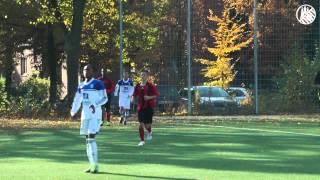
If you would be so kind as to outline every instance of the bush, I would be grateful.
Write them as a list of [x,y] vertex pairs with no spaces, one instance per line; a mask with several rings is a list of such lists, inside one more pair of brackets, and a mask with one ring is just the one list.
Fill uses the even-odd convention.
[[280,93],[279,95],[279,91],[272,91],[268,90],[270,91],[259,91],[259,109],[262,115],[263,114],[277,114],[286,112],[283,107],[282,97]]
[[317,95],[318,89],[314,85],[314,81],[316,74],[320,68],[320,61],[319,50],[317,50],[317,55],[312,59],[309,58],[301,52],[297,46],[296,46],[285,61],[281,66],[282,73],[276,79],[277,85],[279,89],[279,93],[276,97],[281,103],[280,107],[282,111],[291,112],[304,112],[304,110],[313,110],[318,108],[318,101]]
[[19,85],[16,90],[16,96],[12,97],[11,100],[11,109],[10,113],[13,115],[22,116],[20,115],[27,116],[47,116],[50,112],[51,110],[49,101],[48,96],[49,98],[49,85],[50,83],[48,79],[40,78],[33,75],[32,75],[24,82]]

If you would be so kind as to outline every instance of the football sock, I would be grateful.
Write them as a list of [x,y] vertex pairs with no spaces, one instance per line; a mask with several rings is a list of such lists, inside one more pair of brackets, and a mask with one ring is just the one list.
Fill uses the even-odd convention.
[[92,164],[97,165],[98,163],[98,154],[96,140],[94,139],[88,139],[89,145],[89,149],[91,149],[90,154],[90,155],[92,159],[92,163],[90,162]]
[[87,146],[86,151],[87,149],[87,155],[90,165],[93,165],[94,163],[93,155],[92,151],[93,153],[91,142],[90,143],[91,139],[87,139]]
[[111,114],[109,113],[107,113],[107,121],[110,122]]
[[103,113],[103,117],[104,121],[106,118],[108,121],[108,113],[106,112]]
[[151,130],[151,125],[150,127],[146,128],[149,133],[151,133],[152,129]]
[[139,127],[139,132],[141,141],[144,141],[144,131],[143,127]]

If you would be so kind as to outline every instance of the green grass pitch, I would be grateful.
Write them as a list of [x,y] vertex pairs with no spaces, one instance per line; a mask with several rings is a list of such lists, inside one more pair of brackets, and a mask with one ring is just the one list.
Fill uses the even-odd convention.
[[0,129],[0,180],[13,179],[107,179],[153,179],[157,180],[170,179],[254,179],[288,179],[292,180],[297,179],[320,179],[320,127],[318,123],[296,123],[280,122],[276,123],[240,122],[207,122],[194,124],[178,123],[156,123],[154,129],[154,137],[152,141],[146,141],[145,147],[137,147],[138,141],[137,124],[125,127],[116,126],[110,127],[104,127],[97,139],[99,154],[100,174],[87,174],[83,172],[88,166],[85,149],[85,139],[78,134],[78,129]]

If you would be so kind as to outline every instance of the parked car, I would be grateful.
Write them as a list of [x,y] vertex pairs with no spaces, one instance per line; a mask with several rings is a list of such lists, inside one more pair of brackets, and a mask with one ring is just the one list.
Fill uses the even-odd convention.
[[242,87],[229,87],[226,91],[232,96],[234,97],[237,102],[239,106],[249,103],[251,103],[251,96],[248,90]]
[[[212,111],[222,111],[220,110],[231,112],[236,112],[238,105],[236,100],[226,92],[223,88],[219,87],[211,86],[195,86],[191,88],[193,102],[197,101],[197,98],[199,98],[198,101],[200,106],[203,107],[208,107],[213,108]],[[180,90],[180,95],[186,100],[188,100],[188,88],[183,88],[185,89]]]
[[160,95],[157,99],[157,107],[160,112],[165,112],[169,113],[172,112],[176,112],[181,100],[181,98],[177,90],[177,88],[176,86],[168,85],[157,85],[157,88],[160,94]]

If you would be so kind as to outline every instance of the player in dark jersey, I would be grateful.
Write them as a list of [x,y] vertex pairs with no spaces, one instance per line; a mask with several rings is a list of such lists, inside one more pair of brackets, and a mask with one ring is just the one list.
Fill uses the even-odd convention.
[[101,127],[104,123],[106,118],[107,123],[105,124],[110,125],[110,121],[111,117],[110,108],[112,97],[112,95],[115,89],[115,85],[111,78],[107,76],[107,72],[106,68],[102,68],[101,71],[101,76],[96,79],[103,81],[102,82],[104,83],[106,90],[106,92],[108,97],[108,101],[103,107],[103,111]]
[[154,108],[156,104],[156,97],[160,95],[155,85],[147,80],[149,80],[148,72],[144,69],[141,73],[142,83],[136,85],[134,90],[133,97],[137,97],[138,99],[138,119],[140,124],[139,127],[140,142],[139,142],[138,146],[142,146],[145,144],[144,139],[144,129],[146,129],[148,133],[147,137],[147,141],[152,139],[152,129],[151,125],[153,120]]

